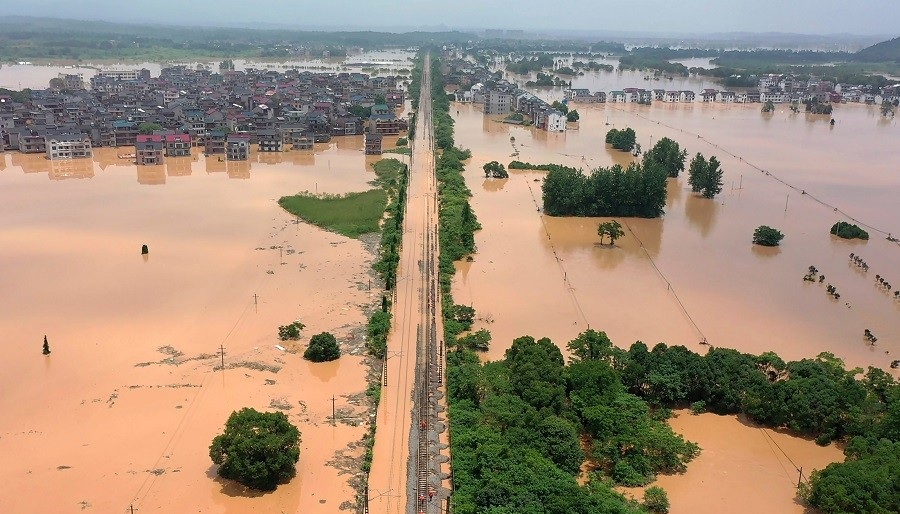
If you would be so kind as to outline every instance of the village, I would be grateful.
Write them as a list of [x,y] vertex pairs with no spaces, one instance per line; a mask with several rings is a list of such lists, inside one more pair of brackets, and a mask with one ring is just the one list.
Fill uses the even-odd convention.
[[365,153],[371,155],[381,155],[383,135],[398,135],[407,129],[408,121],[396,114],[406,100],[404,77],[395,76],[372,77],[362,73],[315,73],[307,71],[225,70],[221,73],[181,66],[162,68],[160,77],[152,77],[148,70],[102,70],[87,83],[79,74],[61,74],[47,89],[31,91],[30,100],[16,101],[11,95],[0,96],[0,149],[30,154],[45,154],[50,161],[89,158],[96,147],[133,147],[120,156],[138,165],[160,165],[164,159],[190,156],[192,148],[201,147],[206,155],[229,161],[246,161],[254,144],[259,152],[276,152],[313,149],[315,143],[328,142],[332,137],[365,135]]
[[[839,84],[815,78],[803,81],[787,74],[770,74],[758,77],[758,87],[735,91],[706,88],[699,92],[688,90],[649,89],[632,87],[607,92],[571,87],[564,90],[565,103],[578,104],[619,103],[632,103],[648,105],[653,102],[676,103],[753,103],[826,105],[843,103],[894,104],[900,99],[900,83],[877,89],[861,85]],[[483,105],[485,115],[507,115],[515,113],[530,117],[534,127],[551,132],[565,132],[567,114],[513,82],[503,78],[503,74],[461,59],[448,62],[447,83],[455,87],[454,100],[461,103],[473,103]]]

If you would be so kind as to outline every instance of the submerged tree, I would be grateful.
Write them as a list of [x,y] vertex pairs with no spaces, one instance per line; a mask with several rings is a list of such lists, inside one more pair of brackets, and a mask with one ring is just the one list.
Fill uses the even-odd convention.
[[599,224],[597,232],[601,239],[601,245],[605,237],[610,237],[610,245],[614,245],[616,240],[625,234],[620,224],[614,220],[613,220]]
[[711,199],[722,190],[723,178],[724,172],[721,168],[720,163],[715,156],[711,157],[708,162],[702,154],[697,153],[690,163],[688,181],[693,192],[700,192],[704,198]]
[[43,343],[43,347],[42,351],[43,355],[49,355],[51,352],[47,338],[46,334],[44,337]]
[[251,488],[261,490],[274,490],[281,481],[291,478],[295,471],[295,465],[299,459],[300,432],[282,412],[260,412],[249,407],[232,413],[227,420],[224,433],[215,437],[209,449],[209,454],[212,461],[219,466],[218,474],[224,478],[235,480]]
[[677,178],[682,170],[684,170],[687,151],[680,148],[679,144],[671,139],[664,137],[657,142],[644,156],[644,166],[655,164],[662,166],[666,171],[668,176],[672,178]]
[[315,362],[323,362],[335,360],[339,358],[341,354],[339,346],[336,339],[333,334],[326,332],[312,336],[309,345],[304,353],[303,357],[308,360]]
[[768,226],[763,225],[758,227],[754,232],[753,237],[753,243],[762,246],[778,246],[784,235],[778,230]]
[[485,173],[485,178],[508,178],[508,173],[503,165],[497,161],[491,161],[482,166]]

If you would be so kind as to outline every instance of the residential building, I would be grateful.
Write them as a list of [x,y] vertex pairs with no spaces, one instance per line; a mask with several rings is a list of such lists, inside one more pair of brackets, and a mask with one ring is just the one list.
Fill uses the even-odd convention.
[[230,161],[241,161],[248,160],[249,156],[250,140],[250,136],[242,134],[232,134],[227,137],[226,142],[226,159]]
[[51,160],[57,160],[83,158],[92,157],[92,151],[90,137],[84,134],[62,133],[58,134],[48,134],[45,138],[45,146],[47,158]]
[[283,137],[280,130],[276,129],[267,129],[265,130],[260,130],[256,133],[258,140],[258,148],[260,152],[281,152],[283,149]]
[[371,132],[365,132],[365,155],[382,155],[382,144],[383,138],[382,134]]
[[489,90],[484,96],[484,113],[487,115],[506,115],[512,112],[513,108],[513,102],[514,98],[512,94],[508,92],[496,90]]
[[150,135],[141,134],[136,137],[135,152],[135,161],[138,166],[147,165],[158,165],[162,164],[163,160],[164,143],[162,135],[158,134]]
[[164,135],[165,157],[182,157],[191,155],[192,139],[189,134],[177,134],[169,133]]

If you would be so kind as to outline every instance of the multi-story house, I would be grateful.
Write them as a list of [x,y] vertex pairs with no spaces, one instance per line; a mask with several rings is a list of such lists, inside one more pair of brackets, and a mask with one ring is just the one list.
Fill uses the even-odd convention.
[[139,134],[136,139],[135,148],[135,161],[137,165],[158,165],[163,163],[163,152],[164,144],[162,135],[158,134],[149,135],[145,134]]
[[191,155],[192,139],[189,134],[176,134],[168,133],[164,135],[164,145],[166,157],[182,157]]
[[248,160],[249,156],[250,142],[250,136],[243,134],[230,134],[226,140],[226,159],[230,161],[243,161]]
[[258,139],[258,148],[260,152],[281,152],[283,149],[283,135],[279,129],[268,129],[264,130],[259,130],[255,133]]
[[58,134],[48,134],[45,138],[45,148],[47,158],[51,160],[59,160],[68,159],[87,158],[92,156],[92,149],[89,136],[82,134],[60,133]]

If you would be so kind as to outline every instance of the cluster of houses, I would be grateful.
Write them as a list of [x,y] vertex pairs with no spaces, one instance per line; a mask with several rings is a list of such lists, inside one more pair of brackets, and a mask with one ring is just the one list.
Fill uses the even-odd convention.
[[134,147],[134,161],[139,165],[160,165],[164,158],[190,156],[192,147],[203,147],[203,152],[227,160],[247,160],[253,144],[260,153],[312,149],[315,142],[327,142],[333,137],[364,134],[366,154],[380,154],[383,135],[395,135],[407,130],[407,120],[395,114],[405,103],[404,77],[373,77],[360,73],[314,73],[306,71],[227,70],[220,74],[204,69],[177,66],[163,69],[159,77],[151,77],[149,70],[102,71],[90,79],[88,88],[81,75],[64,74],[52,81],[50,88],[32,91],[29,99],[20,102],[10,96],[0,96],[0,150],[45,154],[48,159],[60,160],[90,157],[94,147]]
[[[872,104],[900,99],[900,85],[890,85],[879,89],[868,86],[841,84],[815,78],[802,81],[791,75],[760,75],[757,88],[735,91],[708,88],[701,91],[631,88],[606,92],[595,92],[582,88],[570,88],[563,92],[568,103],[632,103],[649,104],[653,102],[680,103],[700,102],[705,103],[784,103],[814,101],[821,103],[862,102]],[[450,61],[445,71],[447,83],[457,88],[453,96],[457,102],[482,104],[487,115],[504,115],[515,112],[530,116],[535,126],[548,131],[565,131],[565,115],[540,99],[502,78],[502,73],[490,71],[485,67],[460,59]]]

